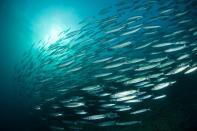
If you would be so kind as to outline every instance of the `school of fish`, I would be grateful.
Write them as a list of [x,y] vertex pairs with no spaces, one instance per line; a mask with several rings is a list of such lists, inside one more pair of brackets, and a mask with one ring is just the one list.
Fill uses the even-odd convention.
[[[149,0],[145,1],[139,0],[123,0],[123,1],[100,10],[96,16],[90,17],[79,22],[81,26],[80,30],[72,31],[67,29],[58,35],[58,40],[52,43],[49,41],[41,41],[33,45],[31,49],[24,53],[23,58],[16,66],[16,73],[15,77],[18,87],[17,91],[32,104],[33,112],[40,112],[40,119],[47,122],[51,130],[84,130],[84,127],[91,126],[106,128],[112,126],[122,126],[139,125],[144,122],[134,117],[151,111],[151,107],[145,107],[139,106],[148,101],[158,101],[167,97],[167,94],[163,93],[166,88],[171,88],[177,81],[177,75],[189,75],[197,70],[197,63],[196,59],[197,53],[197,18],[194,17],[197,13],[197,2],[193,0],[188,1],[184,0],[177,0],[176,2],[172,0]],[[127,119],[124,118],[126,114]]]

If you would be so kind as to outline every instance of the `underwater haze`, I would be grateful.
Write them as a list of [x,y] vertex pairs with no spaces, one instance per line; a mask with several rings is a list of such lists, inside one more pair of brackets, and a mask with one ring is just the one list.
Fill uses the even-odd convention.
[[196,100],[197,92],[197,17],[197,0],[167,0],[70,0],[4,0],[0,2],[0,27],[1,31],[0,36],[0,58],[1,62],[0,69],[0,129],[4,131],[110,131],[145,131],[197,131],[197,104]]

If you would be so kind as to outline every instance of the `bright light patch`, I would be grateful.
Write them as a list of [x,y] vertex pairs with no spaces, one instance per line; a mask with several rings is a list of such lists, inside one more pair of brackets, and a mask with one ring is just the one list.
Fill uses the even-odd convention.
[[53,44],[60,39],[61,35],[60,37],[59,35],[64,29],[57,26],[52,26],[51,30],[49,32],[45,38],[45,42],[46,42],[45,48],[49,48],[48,47]]
[[78,23],[79,19],[76,15],[76,13],[71,9],[67,8],[63,8],[59,7],[61,8],[49,8],[41,13],[35,23],[35,30],[33,31],[37,32],[36,39],[36,41],[42,40],[44,42],[40,42],[37,46],[37,48],[41,48],[43,47],[47,49],[49,46],[54,44],[63,36],[59,36],[60,33],[65,30],[70,28],[71,29],[70,31],[76,30],[79,28]]
[[51,34],[51,39],[50,39],[52,43],[58,40],[58,34],[61,32],[56,29],[52,29]]
[[46,48],[47,48],[52,44],[56,42],[59,38],[59,36],[58,36],[61,31],[61,29],[57,27],[56,28],[52,28],[48,35],[47,34],[46,41],[47,41]]

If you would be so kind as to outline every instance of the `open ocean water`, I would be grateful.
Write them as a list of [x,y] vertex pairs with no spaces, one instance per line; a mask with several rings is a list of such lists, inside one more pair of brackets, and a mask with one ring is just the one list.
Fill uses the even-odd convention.
[[197,92],[197,12],[197,0],[191,0],[93,0],[1,0],[0,5],[0,104],[0,130],[5,131],[123,131],[197,131],[197,104],[196,100]]

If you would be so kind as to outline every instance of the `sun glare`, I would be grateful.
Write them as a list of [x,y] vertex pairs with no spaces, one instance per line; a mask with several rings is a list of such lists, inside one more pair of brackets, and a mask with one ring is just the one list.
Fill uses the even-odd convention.
[[59,36],[59,33],[62,33],[60,32],[64,30],[59,27],[56,26],[52,28],[46,37],[45,41],[46,41],[47,44],[44,46],[47,48],[52,44],[56,42],[59,38],[58,34]]

